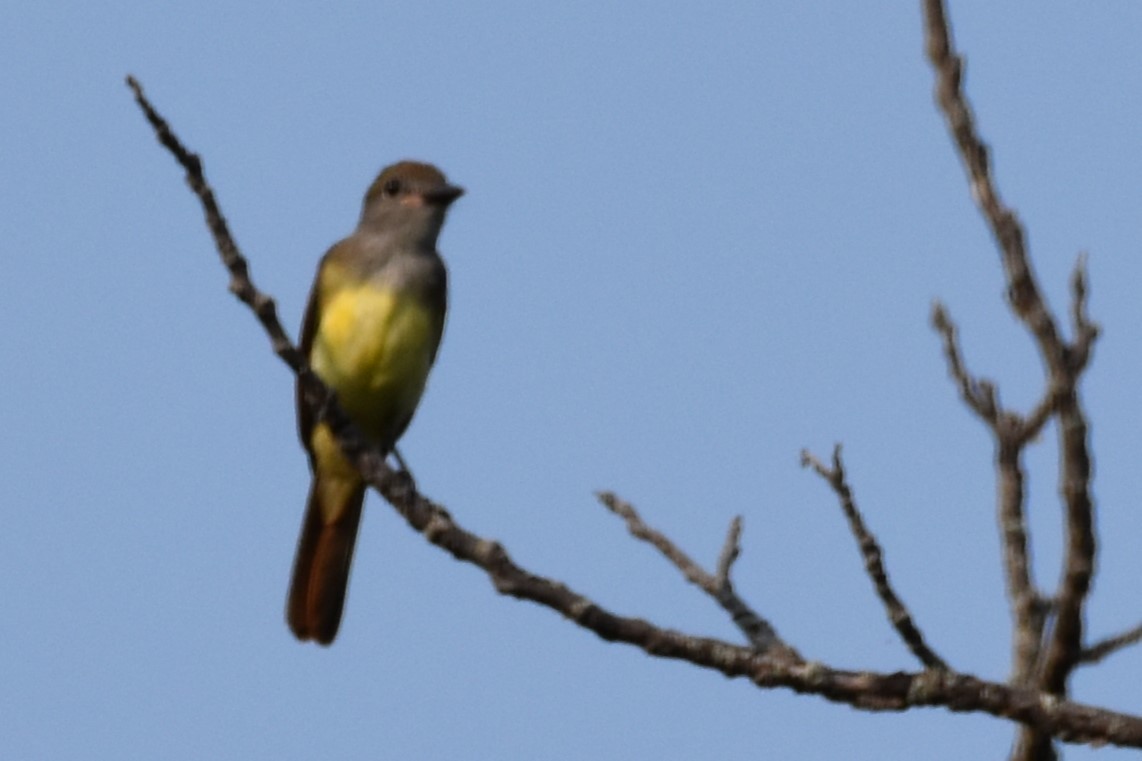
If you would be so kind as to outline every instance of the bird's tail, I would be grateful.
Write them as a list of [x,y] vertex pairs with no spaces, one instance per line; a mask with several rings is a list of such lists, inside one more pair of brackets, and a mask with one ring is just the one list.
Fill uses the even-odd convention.
[[361,516],[365,487],[359,479],[349,481],[314,473],[297,550],[287,605],[287,623],[300,641],[312,640],[328,646],[336,636],[342,614],[351,562]]

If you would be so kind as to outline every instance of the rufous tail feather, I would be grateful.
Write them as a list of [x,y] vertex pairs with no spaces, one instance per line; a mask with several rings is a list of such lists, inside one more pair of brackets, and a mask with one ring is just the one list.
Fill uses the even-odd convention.
[[[363,482],[347,490],[320,488],[320,477],[315,473],[310,491],[295,560],[287,607],[287,623],[300,641],[313,640],[323,645],[331,644],[337,633],[342,614],[352,557],[359,526],[365,489]],[[329,499],[332,493],[344,493],[344,504],[336,507],[321,504],[321,498]],[[327,516],[337,516],[331,521]]]

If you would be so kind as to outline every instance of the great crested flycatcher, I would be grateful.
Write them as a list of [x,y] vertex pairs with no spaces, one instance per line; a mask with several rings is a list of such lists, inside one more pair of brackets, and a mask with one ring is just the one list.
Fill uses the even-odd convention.
[[[300,348],[319,377],[331,387],[344,410],[368,438],[388,453],[408,426],[423,391],[440,342],[446,315],[446,267],[435,248],[448,206],[464,192],[432,165],[404,160],[383,170],[367,191],[359,224],[351,235],[333,246],[320,262],[303,323]],[[345,458],[327,425],[318,421],[303,400],[299,386],[297,404],[300,439],[308,452],[312,481],[295,560],[287,607],[287,622],[298,639],[330,645],[338,631],[366,486],[354,465]]]

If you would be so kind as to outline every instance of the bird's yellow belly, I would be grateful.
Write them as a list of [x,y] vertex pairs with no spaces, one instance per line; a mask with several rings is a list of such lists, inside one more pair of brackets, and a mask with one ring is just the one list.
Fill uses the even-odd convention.
[[315,372],[336,391],[340,402],[350,416],[370,437],[389,447],[415,409],[424,388],[435,350],[436,333],[430,311],[415,299],[374,285],[358,285],[341,289],[322,305],[321,317],[309,359]]

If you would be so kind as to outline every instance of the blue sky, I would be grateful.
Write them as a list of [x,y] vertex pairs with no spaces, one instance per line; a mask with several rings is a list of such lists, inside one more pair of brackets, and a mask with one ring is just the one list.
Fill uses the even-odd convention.
[[[5,645],[0,661],[0,754],[9,759],[596,758],[994,758],[1006,753],[1013,729],[1002,721],[930,710],[880,716],[738,682],[602,641],[537,607],[497,596],[483,575],[431,548],[374,495],[367,505],[342,632],[330,650],[298,645],[285,628],[282,607],[309,474],[294,429],[292,382],[249,313],[232,298],[195,201],[132,103],[122,77],[131,71],[205,166],[258,284],[277,298],[284,322],[296,328],[318,256],[354,226],[363,192],[381,166],[406,156],[433,161],[466,188],[440,239],[452,275],[452,313],[428,393],[402,447],[423,489],[473,531],[499,539],[527,568],[562,580],[614,610],[694,633],[738,638],[728,619],[593,501],[594,489],[614,489],[704,563],[713,563],[732,515],[746,520],[737,589],[808,657],[850,669],[915,669],[880,610],[832,493],[796,462],[802,446],[823,455],[842,440],[856,497],[885,548],[888,569],[933,646],[956,668],[997,680],[1007,674],[1009,625],[1000,580],[988,435],[958,402],[927,319],[934,297],[949,305],[973,370],[997,379],[1005,402],[1024,410],[1039,396],[1040,369],[1029,340],[1004,308],[998,260],[931,97],[932,76],[922,56],[919,3],[781,4],[438,2],[256,5],[207,1],[191,5],[22,3],[0,11],[0,154],[2,415],[0,577]],[[1101,556],[1087,623],[1096,638],[1138,622],[1142,406],[1141,256],[1142,7],[1127,3],[1010,5],[956,1],[950,9],[957,41],[968,57],[967,82],[1006,199],[1021,212],[1044,290],[1059,308],[1076,254],[1089,251],[1092,312],[1105,330],[1083,390],[1092,419]],[[1053,430],[1029,456],[1036,573],[1049,588],[1057,580],[1060,535]],[[1142,655],[1136,648],[1073,680],[1078,699],[1136,712]]]

